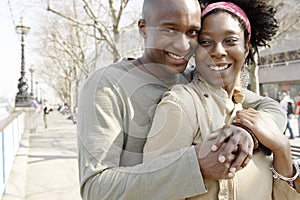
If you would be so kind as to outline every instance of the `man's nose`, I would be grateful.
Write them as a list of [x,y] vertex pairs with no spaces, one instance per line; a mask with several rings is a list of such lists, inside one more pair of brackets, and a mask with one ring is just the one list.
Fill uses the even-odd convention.
[[184,34],[179,34],[175,37],[174,42],[174,46],[178,51],[182,52],[186,52],[190,50],[191,48],[191,41],[192,39],[186,35]]

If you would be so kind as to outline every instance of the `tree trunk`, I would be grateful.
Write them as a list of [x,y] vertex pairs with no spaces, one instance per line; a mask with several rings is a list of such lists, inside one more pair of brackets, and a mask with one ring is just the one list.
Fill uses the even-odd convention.
[[258,71],[259,67],[256,63],[252,63],[249,68],[250,84],[251,82],[250,90],[258,94],[260,94],[259,87],[259,82]]

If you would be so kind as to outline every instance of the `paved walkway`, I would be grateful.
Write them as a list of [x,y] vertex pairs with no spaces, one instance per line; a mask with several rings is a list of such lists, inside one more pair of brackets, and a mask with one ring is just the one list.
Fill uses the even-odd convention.
[[[290,124],[292,128],[294,135],[295,139],[290,140],[291,144],[296,145],[300,147],[300,137],[296,137],[299,136],[300,133],[298,133],[298,125],[297,118],[293,117],[290,121]],[[290,135],[289,131],[287,129],[286,131],[286,136],[289,137]]]
[[[26,200],[80,200],[77,161],[76,138],[76,127],[71,120],[66,119],[67,116],[54,111],[48,115],[48,127],[46,130],[43,126],[42,116],[40,116],[39,127],[35,134],[26,134],[21,146],[20,151],[18,151],[16,162],[18,163],[11,174],[6,193],[2,199],[3,200],[15,200],[19,199]],[[26,152],[28,156],[26,157]]]
[[[65,116],[55,111],[48,115],[48,128],[44,130],[43,125],[42,116],[40,116],[39,127],[35,134],[25,134],[22,140],[22,144],[17,154],[16,160],[7,185],[6,193],[1,200],[80,200],[79,190],[78,175],[76,152],[76,127],[71,120],[67,120]],[[295,136],[298,136],[296,119],[292,119],[291,124],[293,128]],[[291,143],[300,146],[300,138],[290,139]],[[290,136],[288,131],[287,131],[286,137]]]

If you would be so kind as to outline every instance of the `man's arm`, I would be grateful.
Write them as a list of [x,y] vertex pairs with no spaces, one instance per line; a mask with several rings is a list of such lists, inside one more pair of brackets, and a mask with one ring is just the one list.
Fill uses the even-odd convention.
[[203,188],[206,188],[201,183],[202,179],[195,152],[194,147],[188,147],[179,151],[160,157],[152,161],[132,166],[121,167],[120,162],[123,150],[124,138],[124,134],[123,125],[124,121],[117,95],[109,87],[105,88],[98,85],[98,78],[102,74],[98,74],[87,81],[81,90],[78,111],[78,158],[80,181],[81,194],[84,199],[92,200],[103,199],[179,199],[203,193]]
[[249,90],[243,89],[239,90],[245,94],[245,99],[243,103],[243,108],[245,109],[252,108],[258,111],[263,111],[261,112],[267,113],[268,117],[272,119],[277,125],[282,132],[285,130],[287,121],[286,115],[284,111],[278,102],[268,97],[263,97]]

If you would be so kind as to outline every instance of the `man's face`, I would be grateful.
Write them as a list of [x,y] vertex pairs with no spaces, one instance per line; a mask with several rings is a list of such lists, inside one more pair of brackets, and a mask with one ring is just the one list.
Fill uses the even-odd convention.
[[194,0],[162,0],[159,4],[154,6],[150,12],[151,14],[145,21],[145,49],[146,47],[144,58],[147,63],[157,63],[168,66],[170,68],[180,73],[184,71],[190,58],[191,58],[197,45],[197,38],[201,23],[201,10],[198,1]]

